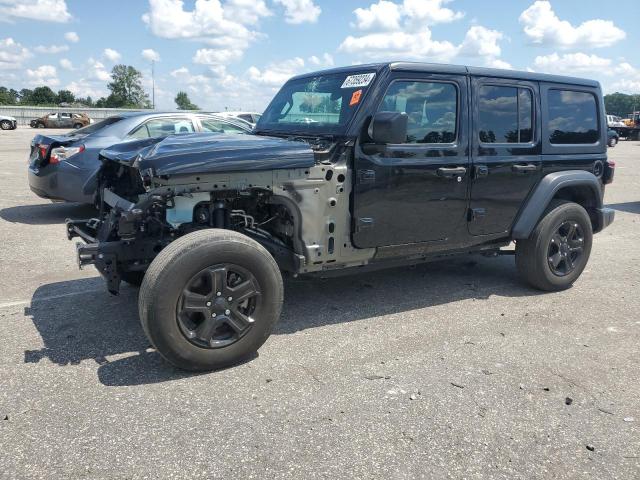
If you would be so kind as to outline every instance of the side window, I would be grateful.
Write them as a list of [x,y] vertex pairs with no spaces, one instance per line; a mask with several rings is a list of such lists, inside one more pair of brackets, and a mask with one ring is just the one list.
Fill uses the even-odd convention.
[[150,137],[148,129],[146,124],[143,124],[137,128],[128,135],[129,138],[141,139],[148,138]]
[[397,81],[390,85],[380,106],[378,111],[388,111],[403,112],[408,115],[408,127],[406,143],[451,143],[455,141],[457,134],[457,106],[458,98],[456,85],[450,83],[436,82],[423,82]]
[[533,100],[531,90],[525,88],[491,85],[484,85],[479,88],[478,99],[478,124],[479,138],[482,143],[530,143],[533,139]]
[[203,131],[215,133],[247,133],[242,129],[232,124],[218,120],[210,119],[201,119]]
[[191,121],[186,119],[166,118],[157,118],[149,121],[145,124],[148,130],[149,137],[157,137],[185,133],[193,133],[195,130]]
[[550,89],[548,92],[549,128],[549,140],[551,144],[592,144],[597,142],[599,138],[598,125],[598,116],[595,96],[591,93],[567,90]]

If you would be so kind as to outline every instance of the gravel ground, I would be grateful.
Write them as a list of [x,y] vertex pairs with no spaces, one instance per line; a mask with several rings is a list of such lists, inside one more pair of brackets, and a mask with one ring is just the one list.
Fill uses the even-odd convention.
[[494,259],[475,257],[336,279],[287,281],[284,314],[275,331],[255,359],[227,370],[200,376],[173,370],[150,348],[137,319],[137,290],[124,286],[120,297],[109,296],[94,269],[77,270],[74,245],[65,238],[63,219],[92,214],[83,206],[44,202],[29,191],[26,181],[26,156],[33,130],[0,131],[0,323],[0,477],[5,478],[535,478],[640,478],[640,353],[640,271],[640,142],[623,142],[609,152],[618,164],[615,183],[607,190],[605,202],[617,210],[616,223],[596,237],[590,263],[576,286],[562,293],[541,294],[519,283],[511,256]]

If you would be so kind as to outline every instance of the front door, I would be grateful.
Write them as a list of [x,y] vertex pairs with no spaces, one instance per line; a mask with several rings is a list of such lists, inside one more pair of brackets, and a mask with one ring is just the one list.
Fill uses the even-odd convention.
[[472,77],[473,131],[471,143],[472,147],[473,177],[471,189],[469,233],[473,235],[493,235],[508,234],[519,210],[532,189],[541,177],[541,154],[539,89],[537,83],[514,80]]
[[404,112],[408,115],[408,134],[404,144],[374,145],[365,132],[355,147],[355,171],[353,244],[361,248],[449,240],[466,234],[467,195],[469,174],[468,135],[467,80],[465,76],[398,73],[390,82],[376,110]]

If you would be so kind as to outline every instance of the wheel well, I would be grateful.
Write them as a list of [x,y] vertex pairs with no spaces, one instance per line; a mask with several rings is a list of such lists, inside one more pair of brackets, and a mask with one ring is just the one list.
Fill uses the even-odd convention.
[[599,206],[599,203],[595,193],[591,187],[587,185],[574,185],[562,188],[556,192],[552,200],[567,200],[581,205],[588,213],[594,230],[598,228],[597,221],[596,210]]

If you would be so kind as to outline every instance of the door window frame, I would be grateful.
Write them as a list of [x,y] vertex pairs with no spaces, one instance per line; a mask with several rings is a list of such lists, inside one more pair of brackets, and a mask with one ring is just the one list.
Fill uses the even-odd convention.
[[393,144],[387,144],[394,147],[411,148],[429,148],[433,149],[446,148],[453,148],[458,146],[461,134],[461,129],[462,125],[461,118],[461,109],[462,97],[459,83],[453,80],[441,78],[416,78],[404,77],[393,78],[387,85],[381,96],[378,100],[373,111],[373,115],[381,111],[385,111],[380,109],[388,92],[394,83],[400,82],[423,83],[440,83],[453,85],[456,91],[456,114],[455,137],[453,142],[442,143],[408,142]]
[[[500,147],[521,148],[533,147],[537,144],[536,133],[538,132],[537,123],[537,113],[536,105],[537,101],[535,91],[531,86],[515,83],[511,80],[504,83],[490,80],[479,80],[476,86],[477,91],[473,93],[474,99],[477,106],[477,110],[474,120],[474,138],[482,148]],[[520,104],[519,95],[519,89],[529,90],[531,94],[531,108],[532,112],[531,123],[532,132],[530,142],[483,142],[480,138],[480,91],[484,86],[495,87],[507,87],[516,89],[517,106],[516,111],[518,122],[518,131],[519,129],[520,113],[519,108]]]

